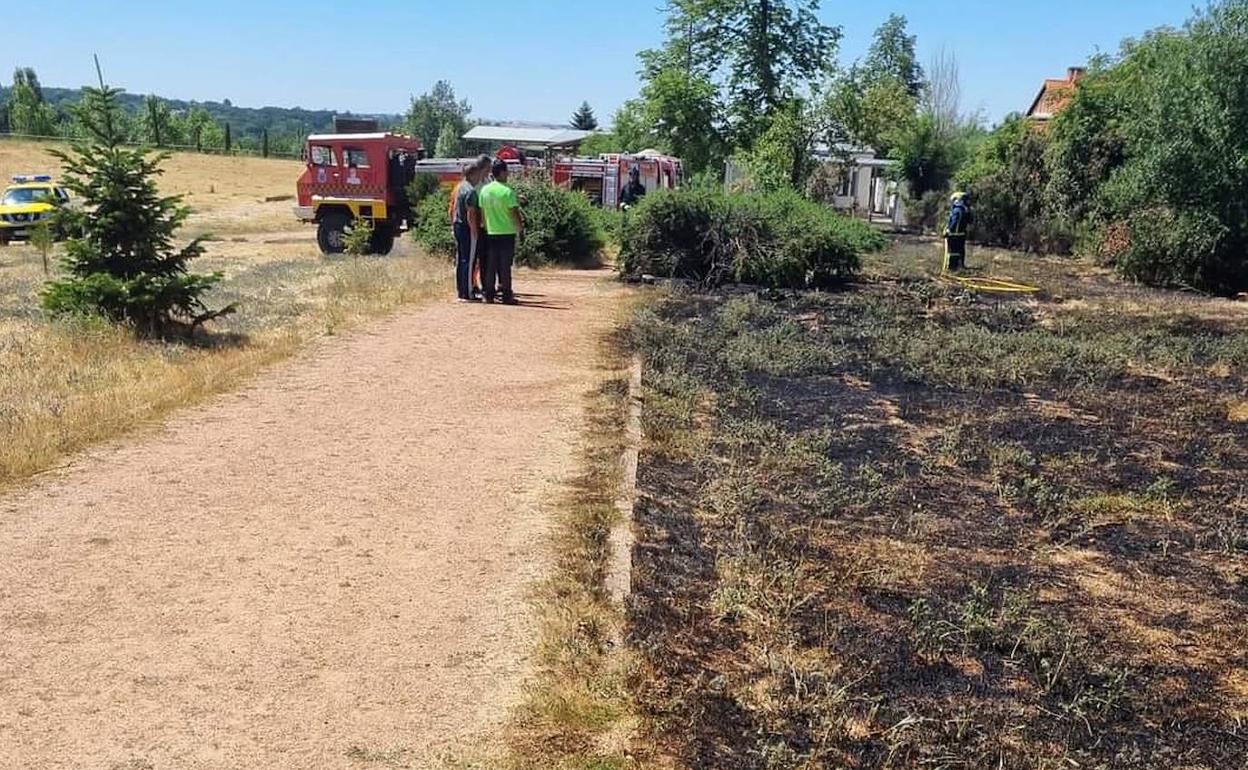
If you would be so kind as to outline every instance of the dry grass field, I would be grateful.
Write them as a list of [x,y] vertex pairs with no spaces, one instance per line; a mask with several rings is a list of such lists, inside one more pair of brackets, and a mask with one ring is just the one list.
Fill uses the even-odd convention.
[[932,241],[904,240],[870,262],[863,282],[835,294],[671,296],[636,322],[636,344],[647,359],[646,445],[643,452],[630,636],[641,661],[630,682],[653,738],[684,767],[736,768],[1241,768],[1248,753],[1248,451],[1248,303],[1136,288],[1082,263],[976,249],[971,264],[1044,287],[1037,298],[975,296],[932,280],[939,247]]
[[[166,163],[161,190],[182,195],[194,211],[185,229],[186,237],[209,236],[206,255],[193,269],[220,272],[226,277],[209,301],[215,305],[238,302],[240,312],[213,325],[213,336],[195,345],[154,344],[136,340],[127,332],[84,321],[53,321],[39,309],[38,295],[45,278],[39,253],[24,244],[0,248],[0,486],[50,467],[61,457],[89,443],[124,432],[179,407],[232,387],[264,365],[289,355],[308,341],[440,290],[441,265],[401,245],[390,258],[326,259],[317,250],[313,230],[293,221],[290,200],[264,200],[291,195],[302,164],[293,161],[177,154]],[[0,179],[16,173],[56,173],[58,168],[45,143],[0,142]]]
[[[304,167],[300,162],[289,160],[176,153],[165,163],[161,186],[164,193],[183,195],[185,203],[194,210],[185,232],[189,237],[210,234],[220,236],[288,230],[298,227],[291,214],[293,201],[264,201],[279,196],[293,196],[296,180]],[[59,161],[48,152],[57,144],[0,140],[0,181],[6,184],[15,173],[60,173]]]

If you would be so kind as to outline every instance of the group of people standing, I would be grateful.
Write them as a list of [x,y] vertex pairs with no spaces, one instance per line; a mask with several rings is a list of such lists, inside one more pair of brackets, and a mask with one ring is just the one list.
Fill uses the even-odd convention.
[[462,179],[453,190],[450,201],[450,217],[456,248],[456,279],[458,300],[464,302],[484,301],[491,304],[500,299],[503,304],[517,304],[512,283],[512,269],[518,240],[524,236],[525,221],[516,193],[508,184],[509,168],[506,161],[483,155],[464,170]]

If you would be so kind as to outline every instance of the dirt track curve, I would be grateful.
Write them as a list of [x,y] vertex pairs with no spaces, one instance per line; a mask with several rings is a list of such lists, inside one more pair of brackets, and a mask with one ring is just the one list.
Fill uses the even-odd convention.
[[620,289],[600,272],[521,274],[517,286],[535,306],[517,308],[437,302],[323,344],[244,389],[173,418],[161,431],[93,451],[0,502],[0,767],[97,769],[340,768],[414,763],[496,729],[518,699],[534,631],[525,593],[548,563],[543,541],[551,493],[571,474],[584,394],[596,382],[597,334],[609,325]]

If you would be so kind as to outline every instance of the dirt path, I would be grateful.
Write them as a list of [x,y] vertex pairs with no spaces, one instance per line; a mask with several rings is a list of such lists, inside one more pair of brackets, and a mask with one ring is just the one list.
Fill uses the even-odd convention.
[[595,383],[596,333],[608,325],[619,289],[600,273],[523,274],[517,283],[539,307],[439,304],[405,313],[359,333],[331,341],[239,392],[177,417],[156,435],[96,450],[0,503],[0,767],[100,769],[177,768],[317,768],[406,766],[496,728],[517,700],[533,635],[525,591],[544,570],[545,500],[571,471],[583,393]]

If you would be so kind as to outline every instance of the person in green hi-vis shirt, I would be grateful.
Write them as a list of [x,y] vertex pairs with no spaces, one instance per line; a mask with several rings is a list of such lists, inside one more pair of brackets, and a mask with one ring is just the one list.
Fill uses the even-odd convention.
[[497,294],[501,293],[503,304],[517,304],[512,287],[512,267],[518,238],[523,237],[525,223],[515,191],[506,184],[509,172],[508,164],[504,160],[495,159],[492,168],[493,181],[481,189],[478,194],[479,205],[485,220],[487,244],[482,280],[484,298],[487,303],[493,303]]

